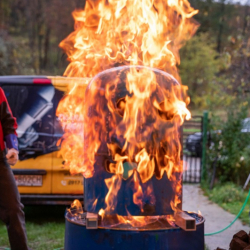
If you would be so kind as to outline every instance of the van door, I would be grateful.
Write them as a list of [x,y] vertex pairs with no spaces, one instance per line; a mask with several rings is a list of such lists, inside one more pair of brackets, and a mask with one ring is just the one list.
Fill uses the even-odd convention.
[[14,117],[16,117],[18,125],[17,134],[18,134],[19,150],[19,162],[13,167],[12,167],[20,193],[23,194],[47,194],[51,193],[51,183],[52,179],[51,175],[52,167],[52,155],[54,142],[53,137],[53,100],[55,92],[53,85],[15,84],[7,84],[1,86],[5,93]]
[[[82,174],[78,174],[73,176],[70,174],[69,170],[64,167],[63,160],[59,155],[59,151],[53,153],[53,163],[52,186],[52,193],[55,194],[83,194],[83,178]],[[63,135],[63,130],[60,123],[59,119],[55,116],[54,119],[54,137],[57,142],[58,140],[58,151],[60,148],[60,141]],[[55,91],[54,106],[53,104],[54,110],[54,114],[56,113],[56,109],[58,105],[58,104],[63,97],[65,93],[61,90],[56,88]]]

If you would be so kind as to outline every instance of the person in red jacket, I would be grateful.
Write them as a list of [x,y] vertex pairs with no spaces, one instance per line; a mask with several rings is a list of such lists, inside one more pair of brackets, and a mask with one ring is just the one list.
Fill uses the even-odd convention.
[[18,144],[16,131],[17,127],[16,119],[12,115],[12,113],[9,106],[3,90],[0,87],[0,219],[6,224],[11,250],[28,250],[27,241],[26,231],[25,226],[25,218],[23,210],[23,206],[20,201],[20,195],[18,191],[14,177],[10,165],[15,165],[18,159]]

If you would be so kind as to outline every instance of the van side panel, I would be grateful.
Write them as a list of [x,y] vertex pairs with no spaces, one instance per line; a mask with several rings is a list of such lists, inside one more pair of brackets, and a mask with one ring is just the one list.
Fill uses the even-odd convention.
[[[52,159],[53,159],[52,184],[52,193],[55,194],[83,194],[83,178],[82,174],[80,174],[72,176],[69,171],[63,164],[63,159],[59,156],[59,152],[54,151]],[[54,140],[57,140],[57,144],[60,144],[60,139],[61,139],[63,135],[63,131],[59,120],[57,117],[54,117]],[[55,89],[55,96],[53,100],[54,114],[56,113],[56,109],[58,106],[58,104],[63,97],[64,96],[64,92],[58,89]]]
[[72,175],[70,174],[69,170],[65,169],[62,159],[57,157],[57,152],[53,152],[53,165],[52,186],[52,193],[61,194],[83,194],[83,178],[82,174]]
[[[51,194],[52,190],[51,186],[52,176],[52,153],[41,156],[40,156],[22,161],[18,161],[16,165],[11,168],[14,170],[19,170],[17,169],[26,170],[28,169],[33,170],[45,170],[46,174],[42,176],[42,186],[18,186],[19,192],[22,194]],[[15,178],[17,178],[17,175],[15,175]],[[32,176],[29,177],[32,178]]]

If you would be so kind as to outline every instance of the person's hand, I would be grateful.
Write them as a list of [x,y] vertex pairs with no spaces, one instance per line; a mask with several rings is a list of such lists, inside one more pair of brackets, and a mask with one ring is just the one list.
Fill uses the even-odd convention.
[[6,155],[7,161],[9,165],[15,165],[18,160],[18,153],[19,153],[16,149],[12,148],[10,149],[8,149],[8,151]]

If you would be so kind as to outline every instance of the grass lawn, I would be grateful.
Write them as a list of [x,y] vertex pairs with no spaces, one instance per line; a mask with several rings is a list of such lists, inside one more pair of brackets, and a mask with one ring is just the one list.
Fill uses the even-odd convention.
[[[216,203],[224,209],[229,212],[236,215],[238,214],[242,207],[248,194],[248,190],[244,191],[243,191],[241,187],[239,187],[232,183],[227,183],[227,184],[215,186],[211,191],[207,187],[203,187],[204,190],[206,195],[208,196],[210,200]],[[250,200],[248,200],[248,202],[244,210],[240,216],[241,221],[245,224],[250,225]]]
[[190,133],[201,132],[201,129],[195,128],[183,128],[183,132],[186,133]]
[[[35,250],[48,250],[59,249],[64,246],[64,234],[65,226],[64,215],[66,207],[64,206],[27,206],[24,211],[25,211],[26,221],[26,228],[28,237],[29,247]],[[9,249],[9,244],[8,240],[7,231],[4,224],[0,221],[0,249]]]

